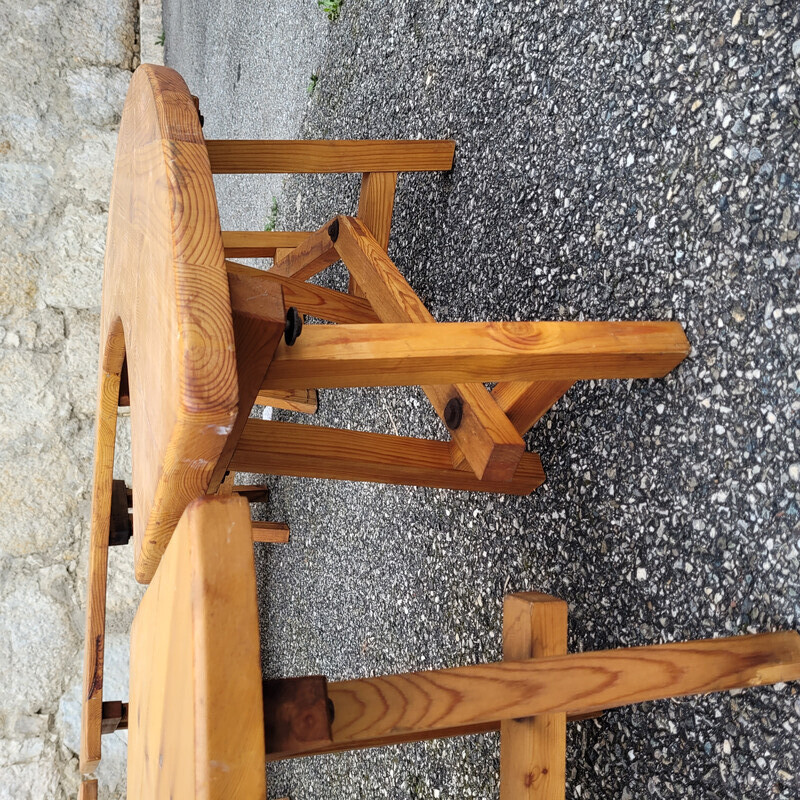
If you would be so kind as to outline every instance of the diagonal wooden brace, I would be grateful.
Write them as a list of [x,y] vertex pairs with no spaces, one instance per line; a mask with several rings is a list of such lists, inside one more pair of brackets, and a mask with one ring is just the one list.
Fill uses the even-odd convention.
[[[525,449],[524,442],[495,401],[482,386],[456,384],[452,385],[426,385],[422,387],[439,416],[445,421],[445,410],[451,401],[461,406],[460,424],[447,428],[461,450],[478,478],[496,481],[510,481]],[[339,216],[329,230],[337,251],[383,322],[407,322],[428,324],[436,322],[386,253],[361,221],[351,217]]]

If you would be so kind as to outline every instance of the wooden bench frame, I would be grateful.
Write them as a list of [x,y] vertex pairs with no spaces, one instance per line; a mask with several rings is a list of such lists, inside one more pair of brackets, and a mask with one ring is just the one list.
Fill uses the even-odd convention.
[[[526,322],[436,323],[387,254],[398,172],[451,169],[455,144],[451,141],[208,141],[203,137],[197,104],[179,74],[167,68],[143,64],[134,74],[122,116],[112,189],[104,276],[84,668],[81,771],[91,773],[101,758],[107,552],[111,527],[114,448],[118,405],[130,404],[133,449],[132,524],[136,578],[150,582],[186,505],[203,494],[230,493],[234,471],[242,471],[520,494],[533,492],[545,479],[539,454],[526,452],[522,436],[576,380],[600,378],[648,378],[664,376],[687,356],[690,348],[680,324],[673,322]],[[361,173],[363,182],[356,216],[336,215],[315,232],[221,232],[213,184],[214,173]],[[451,439],[447,442],[249,419],[254,402],[309,411],[316,407],[315,391],[324,386],[373,386],[421,384]],[[341,258],[351,275],[348,292],[334,292],[307,280]],[[292,347],[284,337],[291,308],[337,324],[307,327]],[[289,531],[282,523],[266,523],[257,530],[261,540],[284,541]],[[271,271],[253,270],[232,260],[248,256],[274,259]],[[489,393],[483,383],[496,380],[499,384]]]
[[264,762],[268,761],[496,730],[501,732],[500,793],[501,800],[563,800],[566,774],[566,723],[633,703],[800,679],[800,635],[793,631],[567,654],[567,603],[532,591],[505,597],[502,662],[335,682],[316,676],[262,682],[255,575],[249,507],[244,497],[203,497],[189,505],[144,596],[131,631],[130,705],[115,704],[115,720],[128,716],[128,796],[134,800],[187,797],[253,800],[266,797]]

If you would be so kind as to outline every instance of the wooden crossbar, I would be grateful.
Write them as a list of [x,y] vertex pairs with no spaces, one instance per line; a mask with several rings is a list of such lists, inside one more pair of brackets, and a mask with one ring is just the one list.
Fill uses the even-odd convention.
[[299,173],[318,173],[436,171],[451,169],[456,142],[448,140],[205,140],[212,174]]
[[[525,448],[525,443],[484,387],[466,384],[436,384],[422,386],[435,410],[445,423],[452,438],[459,446],[477,477],[493,480],[511,480]],[[434,319],[383,249],[359,219],[339,216],[331,233],[337,251],[383,323],[435,323]],[[461,409],[458,426],[447,425],[445,411],[451,401],[457,403]]]
[[480,480],[471,472],[458,470],[453,467],[446,442],[255,419],[247,421],[229,465],[231,470],[259,473],[422,486],[527,495],[543,483],[544,475],[538,454],[525,453],[511,482]]
[[285,309],[293,306],[303,313],[325,320],[338,323],[377,323],[379,319],[366,300],[299,280],[280,275],[272,270],[266,271],[257,269],[228,260],[225,264],[229,274],[234,274],[246,279],[254,294],[260,291],[265,294],[282,287]]
[[305,241],[312,232],[276,231],[222,231],[222,237],[223,247],[226,257],[233,258],[274,258],[278,249],[285,248],[293,248]]
[[[391,323],[327,326],[308,326],[292,348],[280,343],[265,377],[262,390],[315,387],[339,387],[527,381],[557,381],[559,390],[580,379],[623,378],[651,378],[665,375],[684,357],[688,346],[680,324],[671,322],[481,322],[422,325],[414,323]],[[522,419],[525,426],[542,407],[526,412],[523,406],[515,406],[512,391],[508,404]]]
[[539,658],[328,683],[328,692],[335,711],[332,726],[333,742],[340,746],[368,741],[378,743],[382,738],[478,725],[495,720],[523,718],[543,714],[592,712],[647,701],[800,679],[800,634],[790,631]]
[[312,233],[304,240],[291,250],[276,257],[272,270],[273,274],[305,281],[339,260],[339,256],[333,246],[328,230],[330,223],[326,223],[322,228]]

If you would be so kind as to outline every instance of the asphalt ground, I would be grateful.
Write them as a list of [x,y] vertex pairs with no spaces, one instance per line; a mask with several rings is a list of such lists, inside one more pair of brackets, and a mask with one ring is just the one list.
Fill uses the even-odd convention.
[[[388,2],[345,0],[338,20],[329,23],[314,3],[165,2],[166,57],[200,96],[208,137],[297,138],[454,138],[458,144],[452,173],[402,175],[398,188],[389,254],[438,320],[674,319],[684,324],[693,352],[667,379],[577,383],[526,438],[542,458],[548,482],[528,498],[301,479],[268,478],[272,499],[261,516],[290,523],[293,541],[285,546],[257,545],[265,675],[326,674],[331,680],[500,659],[503,594],[535,588],[569,601],[571,652],[798,627],[800,324],[798,301],[800,205],[800,12],[795,4],[670,2]],[[569,798],[797,798],[800,763],[800,698],[796,684],[623,708],[568,728]],[[286,762],[267,769],[271,798],[497,798],[499,736],[486,735]],[[359,179],[349,176],[225,178],[218,185],[223,228],[315,229],[336,212],[354,212]],[[301,423],[443,438],[444,430],[419,389],[323,391],[317,417],[275,413]],[[341,264],[320,276],[326,286],[345,288]]]

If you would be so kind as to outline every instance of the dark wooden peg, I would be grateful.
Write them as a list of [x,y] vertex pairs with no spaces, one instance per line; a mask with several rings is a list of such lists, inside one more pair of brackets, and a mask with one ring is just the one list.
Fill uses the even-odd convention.
[[107,734],[114,733],[116,730],[128,729],[128,704],[120,701],[104,701],[102,704],[102,717],[101,734]]
[[118,546],[128,544],[133,534],[133,527],[132,516],[129,510],[129,493],[124,481],[120,480],[112,480],[111,514],[109,524],[109,546]]

